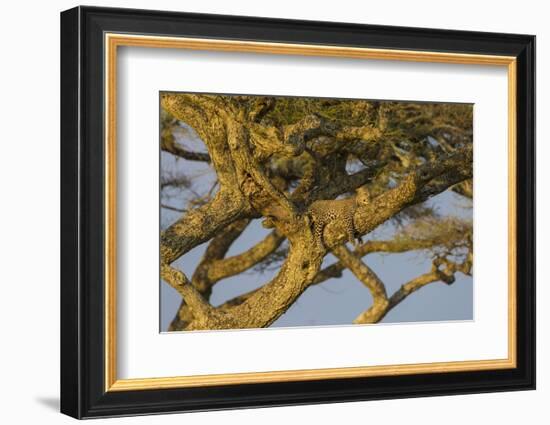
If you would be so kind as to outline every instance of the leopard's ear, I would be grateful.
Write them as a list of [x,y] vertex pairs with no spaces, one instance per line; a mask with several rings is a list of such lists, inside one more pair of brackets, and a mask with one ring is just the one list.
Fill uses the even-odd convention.
[[371,199],[370,197],[370,193],[366,185],[365,185],[358,188],[357,189],[357,200],[359,203],[363,203],[365,204],[369,203]]

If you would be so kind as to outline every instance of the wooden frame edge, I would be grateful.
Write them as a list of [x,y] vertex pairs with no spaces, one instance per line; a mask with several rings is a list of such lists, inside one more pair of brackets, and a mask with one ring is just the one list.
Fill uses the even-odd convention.
[[[110,392],[260,383],[338,379],[398,375],[407,375],[419,373],[436,373],[510,369],[517,367],[517,228],[517,192],[516,169],[517,134],[516,127],[517,105],[517,61],[515,56],[507,56],[385,49],[378,49],[321,45],[279,43],[121,34],[115,33],[104,33],[105,59],[105,174],[105,369],[104,374],[105,392]],[[509,222],[508,247],[508,358],[504,359],[356,367],[206,375],[180,376],[161,378],[117,379],[116,332],[116,72],[116,56],[118,46],[146,47],[239,52],[338,57],[418,62],[506,66],[508,71],[508,218]]]
[[251,384],[275,382],[308,381],[327,379],[341,379],[352,378],[409,375],[420,373],[439,373],[507,369],[515,368],[515,362],[509,358],[502,360],[449,362],[379,366],[354,367],[279,371],[206,375],[165,377],[166,378],[120,379],[113,382],[107,391],[127,391],[189,387],[198,387],[224,385]]

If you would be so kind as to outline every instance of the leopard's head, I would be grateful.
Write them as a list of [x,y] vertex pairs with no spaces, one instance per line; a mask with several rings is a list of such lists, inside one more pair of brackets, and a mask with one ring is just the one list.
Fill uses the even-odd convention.
[[365,206],[370,204],[371,203],[371,199],[369,191],[367,187],[366,186],[362,186],[357,189],[356,194],[356,202],[358,206]]

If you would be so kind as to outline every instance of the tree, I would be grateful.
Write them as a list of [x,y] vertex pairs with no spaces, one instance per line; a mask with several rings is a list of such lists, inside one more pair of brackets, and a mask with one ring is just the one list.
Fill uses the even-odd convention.
[[[196,196],[179,218],[161,233],[161,278],[178,291],[182,298],[181,306],[171,325],[170,330],[222,329],[267,327],[283,314],[308,287],[341,275],[347,268],[371,291],[373,302],[353,323],[376,323],[411,293],[432,282],[453,283],[457,272],[472,275],[472,220],[441,216],[426,203],[429,198],[450,189],[471,203],[472,196],[472,105],[299,98],[162,93],[161,98],[161,149],[177,157],[205,163],[215,171],[216,181],[208,193]],[[432,269],[404,284],[394,294],[388,294],[385,285],[362,258],[373,252],[394,253],[426,249],[432,256]],[[215,308],[209,301],[213,286],[222,280],[253,268],[274,264],[280,267],[275,277],[256,290],[242,294]],[[263,219],[262,225],[273,230],[265,239],[238,255],[226,256],[231,245],[254,219]],[[389,240],[366,240],[349,248],[350,216],[352,232],[359,239],[390,219],[400,230]],[[195,247],[208,242],[204,256],[190,278],[171,264]],[[207,151],[191,151],[178,142],[177,133],[191,130],[203,141]],[[169,186],[189,187],[188,179],[184,174],[163,176],[161,183],[163,190]],[[323,269],[322,261],[330,251],[339,261]],[[360,193],[367,194],[367,202],[358,202]]]

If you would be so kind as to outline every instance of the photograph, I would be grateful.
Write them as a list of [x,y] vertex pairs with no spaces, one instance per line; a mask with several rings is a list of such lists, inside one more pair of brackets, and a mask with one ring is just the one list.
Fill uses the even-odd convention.
[[228,330],[262,328],[366,325],[474,320],[473,241],[473,118],[475,105],[460,103],[207,93],[175,92],[159,92],[160,210],[160,332]]
[[[472,420],[459,412],[506,411],[502,418],[523,419],[545,395],[536,389],[537,326],[536,292],[535,75],[536,31],[542,32],[544,16],[500,7],[498,20],[490,19],[492,9],[473,14],[467,6],[434,19],[407,7],[389,7],[387,17],[340,7],[325,15],[294,2],[284,13],[257,17],[255,10],[220,3],[213,9],[165,10],[78,6],[61,11],[59,29],[46,20],[60,57],[53,74],[60,86],[60,121],[46,114],[41,125],[59,126],[61,148],[57,150],[60,192],[60,262],[47,260],[61,272],[57,301],[38,296],[40,306],[58,311],[59,346],[52,352],[57,368],[43,368],[51,380],[31,370],[40,385],[55,380],[61,413],[79,419],[259,408],[337,403],[349,410],[352,402],[369,401],[369,418],[387,420],[388,406],[410,403],[401,420],[424,416],[427,401],[437,418],[452,410],[460,424]],[[28,62],[48,63],[49,50],[33,48]],[[532,400],[514,417],[512,397]],[[21,84],[12,84],[17,101],[11,109],[22,112]],[[19,155],[13,154],[11,176],[22,176]],[[50,165],[57,162],[33,153],[28,157]],[[42,181],[29,172],[29,189]],[[34,353],[37,340],[31,337],[26,351]],[[41,199],[29,196],[33,214]],[[178,415],[167,415],[158,421],[180,421]],[[275,421],[302,420],[293,414]],[[21,267],[9,282],[21,281]],[[16,192],[26,194],[20,184],[11,185]],[[19,317],[15,302],[9,317]],[[56,336],[40,332],[50,343]],[[16,413],[29,411],[20,403]]]

